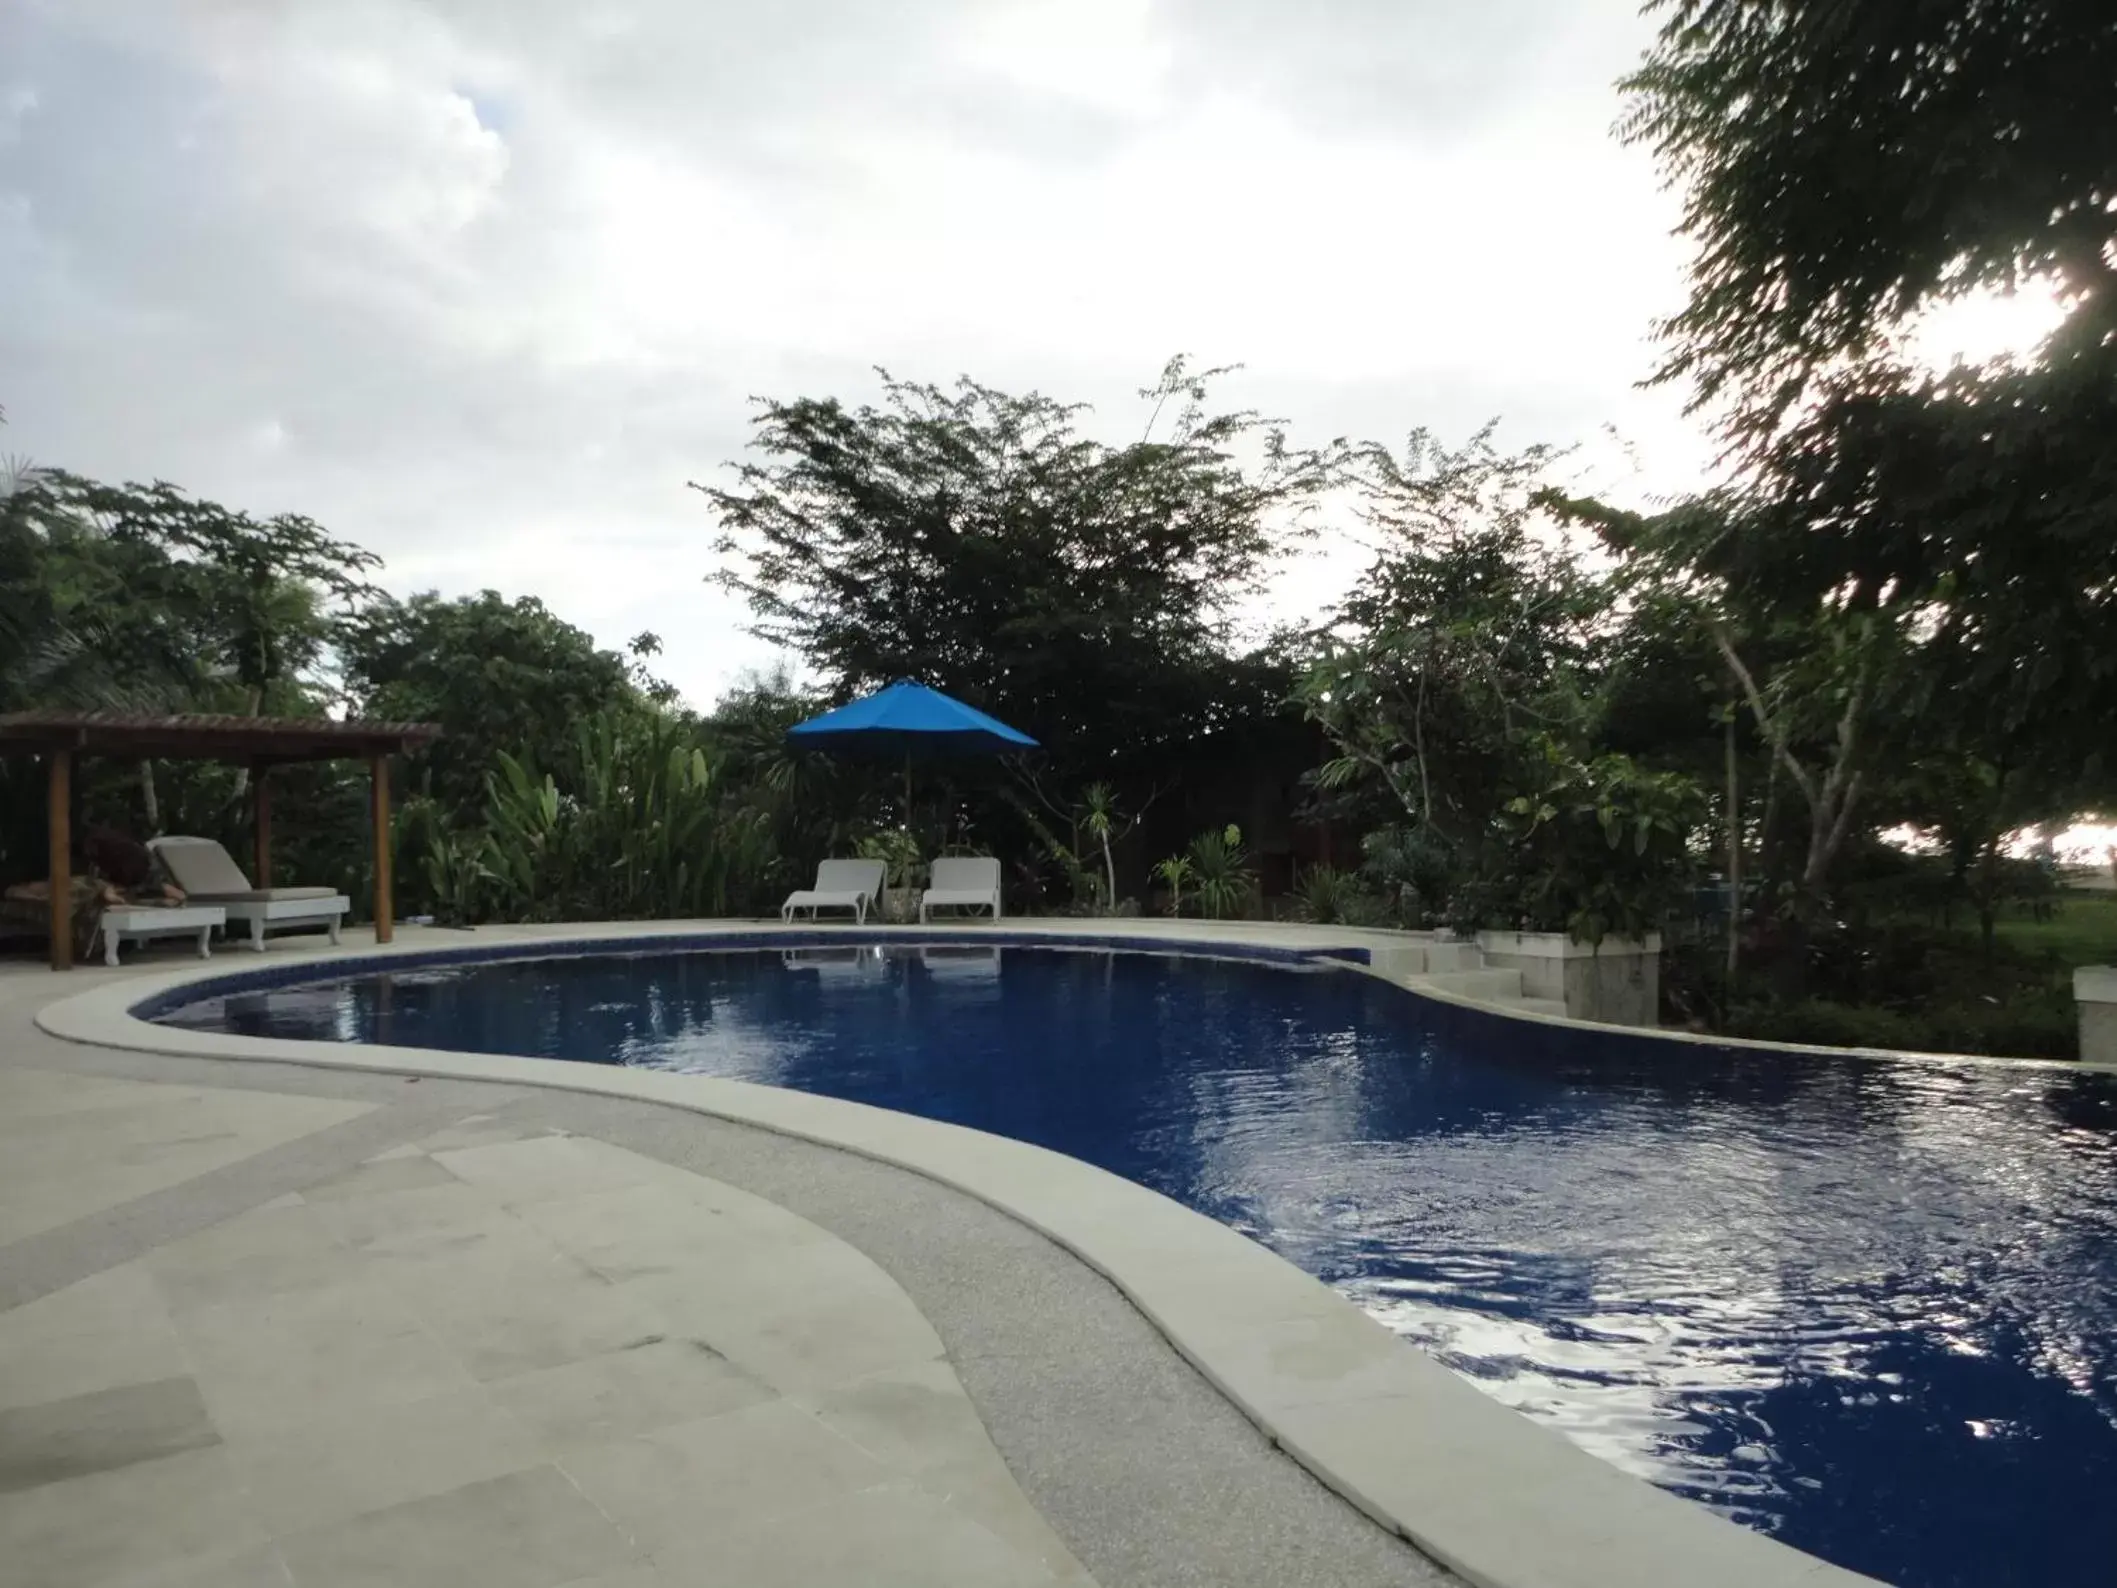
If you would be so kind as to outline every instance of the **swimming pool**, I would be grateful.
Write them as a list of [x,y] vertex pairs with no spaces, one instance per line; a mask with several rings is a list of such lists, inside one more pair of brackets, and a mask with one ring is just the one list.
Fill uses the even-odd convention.
[[1170,956],[983,946],[669,953],[439,965],[211,998],[160,1014],[168,1023],[255,1035],[424,1046],[692,1070],[847,1097],[1032,1140],[1123,1174],[1255,1236],[1507,1401],[1619,1464],[1797,1546],[1905,1586],[2109,1580],[2117,1454],[2117,1090],[2105,1077],[2051,1070],[1773,1057],[1466,1016],[1357,975]]

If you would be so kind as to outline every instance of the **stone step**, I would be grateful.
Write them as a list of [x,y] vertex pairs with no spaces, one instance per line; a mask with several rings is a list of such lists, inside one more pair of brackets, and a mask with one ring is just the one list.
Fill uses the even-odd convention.
[[1432,973],[1416,979],[1413,984],[1479,1002],[1512,1004],[1522,1001],[1521,972],[1517,969],[1478,969]]
[[1425,973],[1430,975],[1484,970],[1486,964],[1483,954],[1476,944],[1464,942],[1435,942],[1425,945]]
[[1404,982],[1424,973],[1425,965],[1425,945],[1416,943],[1376,945],[1369,950],[1369,965],[1374,971],[1395,981]]

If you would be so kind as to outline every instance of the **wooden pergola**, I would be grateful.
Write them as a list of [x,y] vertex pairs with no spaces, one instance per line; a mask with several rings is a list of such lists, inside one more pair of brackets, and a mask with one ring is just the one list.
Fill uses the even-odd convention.
[[40,711],[0,714],[0,755],[42,755],[47,761],[51,956],[53,969],[70,969],[73,960],[71,836],[72,768],[77,756],[100,755],[135,761],[191,759],[225,762],[249,767],[254,819],[254,887],[271,887],[271,814],[269,769],[275,765],[332,759],[366,759],[371,767],[374,862],[374,914],[376,941],[387,944],[393,935],[388,757],[439,737],[439,728],[431,724],[262,718],[219,715],[145,715]]

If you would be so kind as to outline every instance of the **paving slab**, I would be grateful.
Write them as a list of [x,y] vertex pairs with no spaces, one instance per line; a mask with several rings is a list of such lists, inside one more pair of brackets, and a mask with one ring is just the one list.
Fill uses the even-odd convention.
[[[555,1130],[493,1129],[489,1120],[377,1149],[350,1163],[329,1154],[305,1183],[0,1314],[0,1557],[42,1587],[188,1581],[335,1588],[369,1583],[475,1585],[866,1581],[992,1584],[1090,1580],[1015,1484],[928,1322],[887,1272],[840,1238],[763,1198],[607,1142]],[[327,1127],[373,1111],[373,1104],[251,1090],[141,1083],[0,1066],[43,1116],[71,1121],[68,1142],[93,1161],[100,1120],[120,1149],[202,1118],[279,1122],[236,1138],[257,1153],[284,1146],[292,1126]],[[40,1205],[97,1210],[109,1187],[90,1169],[88,1192],[61,1187]],[[228,1167],[228,1148],[200,1160],[203,1173]]]

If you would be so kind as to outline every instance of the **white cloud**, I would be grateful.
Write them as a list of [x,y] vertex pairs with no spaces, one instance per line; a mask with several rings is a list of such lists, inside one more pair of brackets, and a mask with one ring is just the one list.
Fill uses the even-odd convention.
[[301,510],[384,554],[393,584],[534,593],[615,645],[645,627],[664,635],[671,674],[701,699],[762,653],[727,600],[703,585],[712,533],[702,500],[684,486],[740,452],[753,393],[873,395],[872,365],[942,382],[958,374],[1095,402],[1106,435],[1135,433],[1134,393],[1173,351],[1247,364],[1226,395],[1295,421],[1298,436],[1398,436],[1420,424],[1457,436],[1504,412],[1509,440],[1581,441],[1613,419],[1650,460],[1637,489],[1690,484],[1704,455],[1670,394],[1635,389],[1651,364],[1645,326],[1679,291],[1670,210],[1643,155],[1611,143],[1612,83],[1646,37],[1643,23],[1542,0],[1488,7],[1281,0],[792,0],[769,8],[672,0],[350,0],[291,7],[240,0],[17,0],[0,98],[0,392],[16,449],[93,474],[166,477],[255,511]]

